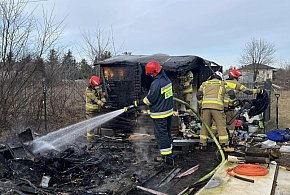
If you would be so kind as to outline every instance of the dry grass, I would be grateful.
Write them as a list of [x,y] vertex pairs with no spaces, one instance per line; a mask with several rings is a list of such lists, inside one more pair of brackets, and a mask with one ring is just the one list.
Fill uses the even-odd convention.
[[[0,125],[0,141],[5,140],[10,137],[14,137],[21,132],[28,128],[33,129],[31,130],[40,134],[45,134],[52,131],[74,124],[85,119],[85,104],[84,93],[87,83],[85,82],[73,82],[66,85],[62,85],[58,87],[54,87],[54,90],[49,89],[47,95],[47,131],[45,130],[44,115],[44,109],[40,110],[41,117],[37,117],[39,108],[37,107],[39,103],[35,101],[30,105],[22,112],[19,118],[11,117],[9,121],[9,125],[5,126]],[[42,97],[42,91],[35,96]]]
[[271,120],[274,125],[275,129],[276,127],[276,113],[277,99],[274,94],[277,93],[278,93],[281,95],[279,99],[278,105],[279,113],[278,117],[279,121],[279,129],[281,129],[290,128],[290,100],[289,102],[290,96],[290,91],[283,90],[285,91],[281,91],[272,93],[271,110]]

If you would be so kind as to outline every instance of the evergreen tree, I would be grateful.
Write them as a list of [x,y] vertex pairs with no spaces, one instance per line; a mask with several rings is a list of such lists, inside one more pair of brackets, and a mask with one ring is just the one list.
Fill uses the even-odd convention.
[[73,53],[69,50],[63,57],[62,62],[62,67],[64,71],[63,70],[64,75],[64,79],[73,80],[77,79],[78,71],[78,69],[76,61],[72,54]]
[[101,53],[99,53],[99,54],[95,56],[94,64],[96,64],[100,61],[102,61],[111,57],[112,57],[112,53],[109,51],[105,51]]
[[48,85],[50,85],[54,82],[56,82],[56,83],[61,80],[60,75],[61,69],[58,57],[58,53],[53,49],[49,52],[48,60],[45,65],[46,74],[46,78]]
[[80,71],[79,78],[82,79],[87,79],[91,77],[95,72],[94,70],[88,63],[85,59],[82,59],[80,63]]

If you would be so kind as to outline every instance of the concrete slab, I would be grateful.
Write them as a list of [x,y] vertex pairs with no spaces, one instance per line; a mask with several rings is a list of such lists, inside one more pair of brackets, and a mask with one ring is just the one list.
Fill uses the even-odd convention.
[[290,175],[290,171],[287,171],[286,168],[279,166],[279,169],[277,179],[277,185],[275,189],[275,193],[273,194],[278,195],[290,195],[290,187],[289,183]]
[[218,195],[246,195],[244,194],[251,195],[270,195],[271,193],[274,177],[275,173],[276,165],[270,165],[269,173],[265,176],[241,176],[246,178],[253,179],[255,183],[246,182],[230,176],[226,173],[227,168],[234,167],[238,164],[228,162],[226,161],[217,171],[211,179],[209,183],[206,185],[199,191],[195,194],[202,195]]

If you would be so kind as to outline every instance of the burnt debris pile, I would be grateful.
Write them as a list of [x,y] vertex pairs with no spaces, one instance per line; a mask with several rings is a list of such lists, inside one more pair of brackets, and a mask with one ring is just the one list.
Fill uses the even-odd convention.
[[[0,157],[0,193],[10,193],[49,194],[53,194],[61,192],[66,192],[72,194],[102,194],[125,193],[133,189],[136,185],[140,185],[157,172],[159,168],[160,163],[152,161],[150,163],[149,158],[140,157],[144,152],[144,147],[136,146],[133,142],[107,141],[81,147],[71,146],[61,152],[53,152],[42,155],[34,155],[33,158],[20,158],[14,155],[16,150],[8,145],[1,150]],[[145,144],[147,152],[152,145]]]
[[160,155],[156,140],[146,134],[137,133],[128,137],[121,134],[117,137],[103,136],[96,136],[96,141],[93,143],[88,143],[85,137],[81,136],[73,142],[65,146],[64,150],[46,150],[46,152],[34,153],[35,149],[35,145],[31,144],[33,140],[31,136],[27,137],[19,134],[19,140],[16,138],[11,141],[7,141],[0,145],[0,194],[129,194],[146,194],[147,189],[168,194],[177,194],[209,172],[219,163],[218,158],[216,158],[216,149],[211,143],[206,154],[202,151],[194,150],[194,142],[177,142],[174,146],[175,167],[167,167]]

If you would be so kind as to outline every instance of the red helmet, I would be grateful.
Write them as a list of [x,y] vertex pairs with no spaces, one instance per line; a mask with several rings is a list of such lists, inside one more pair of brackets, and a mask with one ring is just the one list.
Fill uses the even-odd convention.
[[93,87],[99,86],[101,83],[100,78],[97,76],[92,76],[90,79],[90,85]]
[[230,69],[229,75],[237,79],[241,76],[242,76],[241,72],[239,71],[241,70],[233,69],[231,71]]
[[152,61],[152,62],[147,63],[145,67],[145,70],[146,74],[149,74],[154,77],[162,70],[162,66],[157,62],[156,61]]

